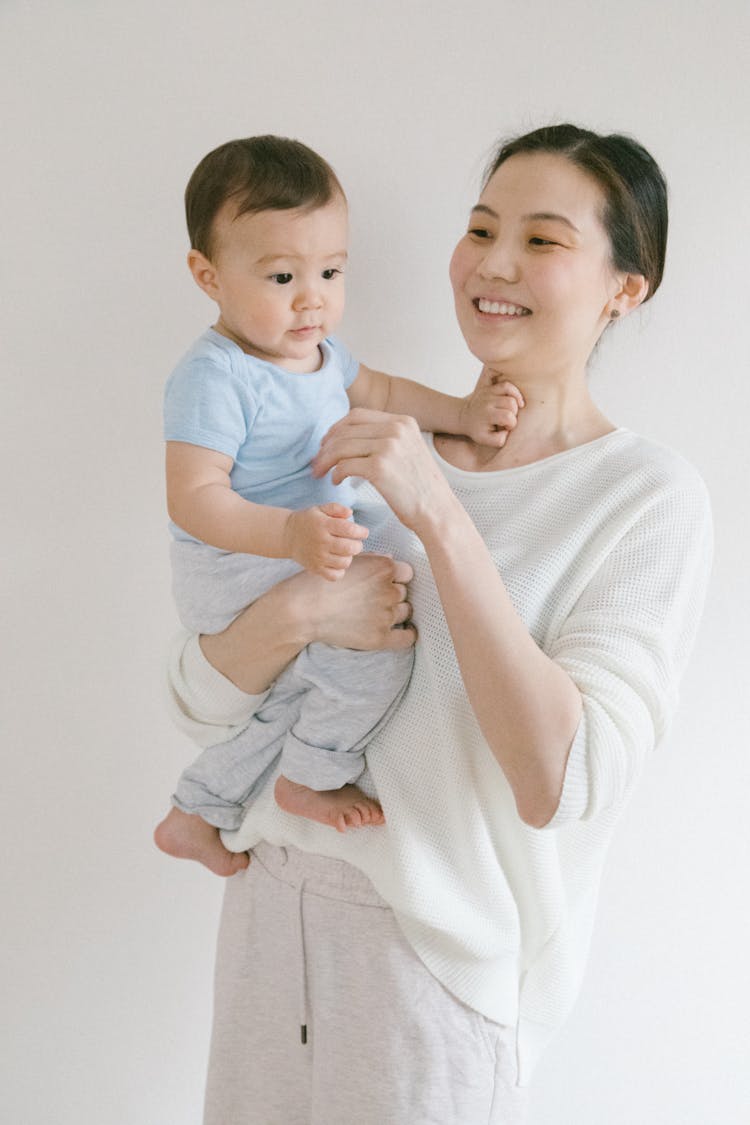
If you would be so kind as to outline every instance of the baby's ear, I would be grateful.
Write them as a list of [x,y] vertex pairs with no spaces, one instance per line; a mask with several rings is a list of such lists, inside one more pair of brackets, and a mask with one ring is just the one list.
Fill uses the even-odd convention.
[[197,285],[210,297],[216,301],[218,292],[215,268],[208,258],[196,249],[190,249],[187,258],[187,264]]

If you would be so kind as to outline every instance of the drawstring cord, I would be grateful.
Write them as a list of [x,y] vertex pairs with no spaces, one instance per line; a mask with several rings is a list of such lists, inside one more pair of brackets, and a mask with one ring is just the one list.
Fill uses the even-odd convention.
[[300,1000],[299,1004],[300,1018],[300,1036],[302,1045],[307,1045],[308,1022],[307,974],[306,965],[306,956],[304,934],[303,899],[305,881],[303,877],[296,888],[297,894],[297,918],[298,944]]

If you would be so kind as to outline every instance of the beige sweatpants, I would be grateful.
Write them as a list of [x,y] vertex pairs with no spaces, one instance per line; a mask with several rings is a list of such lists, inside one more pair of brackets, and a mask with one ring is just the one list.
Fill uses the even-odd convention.
[[452,997],[424,966],[401,934],[393,913],[361,872],[342,862],[261,843],[253,852],[251,866],[228,881],[218,943],[214,1022],[206,1098],[205,1125],[429,1125],[518,1125],[524,1120],[525,1092],[516,1086],[514,1031],[493,1023]]

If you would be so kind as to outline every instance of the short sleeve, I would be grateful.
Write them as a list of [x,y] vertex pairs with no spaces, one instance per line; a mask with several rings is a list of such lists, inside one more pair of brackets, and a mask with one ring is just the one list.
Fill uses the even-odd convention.
[[202,446],[225,454],[235,459],[238,451],[246,440],[254,418],[254,403],[233,370],[203,358],[188,360],[178,367],[167,382],[164,400],[164,436],[166,441],[177,441]]
[[332,357],[338,366],[342,374],[343,385],[346,389],[352,384],[357,376],[360,364],[352,355],[338,337],[326,337],[326,343],[330,349]]
[[676,488],[664,489],[647,504],[590,581],[547,653],[567,672],[582,694],[582,717],[569,753],[561,798],[555,815],[545,828],[555,828],[573,820],[593,818],[606,810],[619,809],[629,797],[646,757],[666,733],[677,706],[679,682],[695,639],[710,571],[713,541],[710,508],[703,481],[692,473]]

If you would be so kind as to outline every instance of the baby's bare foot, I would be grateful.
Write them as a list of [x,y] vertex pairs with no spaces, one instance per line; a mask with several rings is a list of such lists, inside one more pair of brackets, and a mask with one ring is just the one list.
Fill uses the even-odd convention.
[[338,790],[316,791],[280,776],[275,784],[275,797],[279,806],[286,811],[334,827],[340,832],[359,827],[381,825],[385,820],[380,804],[375,800],[366,796],[360,789],[353,785],[348,785]]
[[195,860],[203,864],[217,875],[228,877],[247,867],[250,861],[247,853],[234,853],[225,848],[220,838],[219,830],[196,815],[188,814],[174,807],[154,831],[154,841],[159,849],[172,856]]

